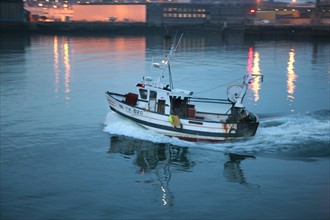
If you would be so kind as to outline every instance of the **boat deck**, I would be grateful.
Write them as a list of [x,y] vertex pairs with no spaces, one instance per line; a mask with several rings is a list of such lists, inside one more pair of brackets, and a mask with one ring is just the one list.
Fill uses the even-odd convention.
[[198,119],[205,121],[210,121],[221,122],[225,122],[227,119],[229,115],[228,114],[212,113],[196,112],[196,114],[195,118]]

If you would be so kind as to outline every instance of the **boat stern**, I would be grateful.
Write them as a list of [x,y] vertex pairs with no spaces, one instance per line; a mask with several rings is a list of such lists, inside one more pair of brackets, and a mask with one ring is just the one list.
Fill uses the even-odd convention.
[[245,137],[254,136],[256,134],[259,124],[259,122],[255,122],[251,123],[238,123],[237,126],[237,135],[240,137]]

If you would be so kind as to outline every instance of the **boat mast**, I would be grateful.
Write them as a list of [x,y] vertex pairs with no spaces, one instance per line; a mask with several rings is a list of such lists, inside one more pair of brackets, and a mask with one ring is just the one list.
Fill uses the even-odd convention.
[[170,58],[172,55],[176,50],[183,36],[183,34],[182,33],[177,43],[175,44],[176,39],[177,35],[176,34],[172,45],[169,52],[165,57],[166,57],[166,60],[162,62],[165,64],[165,66],[162,71],[160,75],[159,74],[158,82],[160,82],[166,68],[166,65],[168,66],[169,75],[169,79],[170,87],[171,89],[175,89],[174,88],[172,77],[170,65]]
[[170,63],[168,63],[169,78],[170,88],[171,90],[175,88],[174,87],[172,77],[170,65]]

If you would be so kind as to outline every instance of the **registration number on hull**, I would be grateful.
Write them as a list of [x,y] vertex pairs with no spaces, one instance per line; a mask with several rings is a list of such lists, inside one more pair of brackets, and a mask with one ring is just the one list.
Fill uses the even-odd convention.
[[138,115],[143,115],[143,110],[133,108],[126,106],[124,106],[120,104],[119,107],[124,110],[128,113]]

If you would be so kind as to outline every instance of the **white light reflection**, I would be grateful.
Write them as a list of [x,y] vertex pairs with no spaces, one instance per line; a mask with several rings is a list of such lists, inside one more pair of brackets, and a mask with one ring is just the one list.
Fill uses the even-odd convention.
[[[288,64],[287,71],[287,99],[290,101],[289,106],[292,106],[292,104],[295,98],[294,96],[295,88],[296,88],[295,83],[297,76],[294,71],[295,55],[294,49],[291,49],[290,53],[289,51],[289,61],[286,63]],[[291,112],[294,112],[293,108],[292,110],[291,108]]]
[[164,206],[168,205],[167,204],[167,196],[165,188],[162,186],[161,185],[161,189],[163,193],[162,199],[163,205]]
[[55,81],[55,93],[58,93],[59,85],[59,62],[58,45],[58,37],[56,36],[54,36],[54,65]]
[[[248,61],[247,70],[249,74],[260,74],[261,72],[259,63],[260,61],[260,56],[258,52],[256,51],[251,47],[249,48],[248,57]],[[260,98],[259,91],[261,87],[261,77],[255,77],[250,84],[249,87],[253,92],[254,97],[253,99],[254,101],[258,101]]]
[[64,57],[65,74],[64,82],[65,86],[66,99],[70,99],[70,96],[69,98],[68,94],[70,91],[70,67],[69,50],[69,45],[67,41],[66,41],[63,47]]
[[[70,69],[71,71],[70,58],[69,54],[70,50],[68,40],[67,38],[59,38],[58,36],[54,36],[54,82],[55,80],[54,85],[55,87],[54,92],[57,93],[60,91],[60,82],[61,64],[65,65],[64,66],[64,87],[65,99],[70,99],[69,94],[71,90],[70,89],[70,78],[71,74]],[[60,51],[61,53],[58,52]]]

